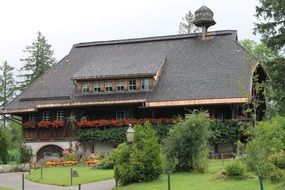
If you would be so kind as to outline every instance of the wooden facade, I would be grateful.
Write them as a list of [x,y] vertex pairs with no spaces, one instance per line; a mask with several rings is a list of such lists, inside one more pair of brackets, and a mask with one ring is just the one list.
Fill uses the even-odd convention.
[[[150,119],[173,118],[178,116],[183,117],[190,112],[195,109],[202,110],[200,109],[207,110],[212,118],[223,118],[225,119],[238,118],[238,116],[242,114],[241,106],[240,108],[237,103],[238,108],[236,111],[232,107],[232,105],[216,105],[208,106],[210,105],[200,106],[192,106],[162,107],[150,108],[146,107],[142,108],[140,104],[128,104],[130,105],[104,106],[98,106],[65,108],[57,109],[43,109],[38,111],[34,113],[36,123],[43,120],[43,113],[48,110],[50,114],[50,121],[56,120],[56,114],[59,110],[63,111],[64,115],[64,127],[29,127],[27,128],[23,127],[23,138],[25,142],[33,141],[47,141],[76,140],[77,136],[76,131],[78,127],[77,122],[83,119],[86,120],[117,120],[117,113],[125,113],[125,119]],[[22,119],[23,125],[29,121],[29,113],[24,113],[26,114],[22,114]],[[76,121],[70,121],[68,119],[71,115],[75,116]]]

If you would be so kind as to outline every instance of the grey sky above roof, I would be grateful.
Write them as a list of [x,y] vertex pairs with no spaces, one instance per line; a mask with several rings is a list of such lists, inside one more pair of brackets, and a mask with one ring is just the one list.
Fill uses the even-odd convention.
[[[68,55],[44,75],[37,80],[18,97],[15,101],[8,105],[8,109],[30,108],[38,104],[53,102],[48,100],[30,101],[20,101],[21,98],[64,97],[70,97],[70,99],[62,100],[56,100],[55,102],[88,102],[136,99],[150,101],[160,101],[177,100],[200,99],[233,98],[249,97],[250,92],[253,63],[249,59],[241,46],[235,41],[236,37],[236,31],[218,31],[208,40],[204,41],[199,38],[192,35],[175,36],[159,37],[151,41],[146,38],[145,41],[138,41],[133,43],[129,43],[130,40],[125,40],[125,43],[99,45],[80,47],[74,46]],[[146,93],[133,93],[101,95],[80,97],[74,96],[75,87],[71,79],[81,68],[85,68],[92,67],[92,63],[96,65],[95,72],[111,67],[115,64],[120,68],[120,64],[131,67],[131,62],[142,65],[146,68],[155,69],[162,63],[161,60],[165,60],[160,79],[153,91]],[[115,62],[120,56],[124,57],[116,63]],[[140,68],[136,68],[133,72],[138,72]],[[125,69],[121,67],[121,72]],[[151,62],[153,59],[155,63]]]
[[[6,60],[18,69],[22,66],[22,63],[18,60],[27,56],[22,52],[26,45],[30,45],[36,37],[36,31],[39,30],[45,35],[55,51],[55,57],[59,60],[67,55],[72,45],[82,42],[140,37],[167,35],[177,34],[179,23],[187,11],[190,10],[194,13],[203,4],[202,0],[122,0],[106,0],[102,1],[86,0],[82,1],[74,0],[62,0],[58,1],[54,0],[45,1],[31,0],[10,0],[8,1],[1,1],[0,19],[1,23],[0,48],[0,61]],[[214,13],[214,18],[217,24],[208,30],[216,30],[233,29],[238,30],[239,35],[239,39],[249,38],[258,40],[259,38],[252,35],[255,20],[255,6],[259,0],[205,0],[205,5],[211,9]]]

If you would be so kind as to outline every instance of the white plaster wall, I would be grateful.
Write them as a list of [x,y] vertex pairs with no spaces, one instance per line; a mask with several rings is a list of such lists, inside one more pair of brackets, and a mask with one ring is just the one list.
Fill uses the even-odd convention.
[[86,154],[91,154],[91,147],[94,146],[94,151],[95,155],[102,154],[107,155],[105,154],[109,154],[111,153],[114,146],[113,144],[108,143],[96,142],[92,142],[94,143],[82,144],[82,148],[83,152],[88,153]]
[[112,152],[113,146],[112,144],[108,144],[99,142],[96,142],[95,145],[95,154],[110,154]]
[[32,147],[31,148],[33,152],[33,154],[32,161],[36,161],[36,156],[38,151],[43,147],[49,145],[55,145],[61,147],[63,149],[68,149],[70,147],[70,143],[72,143],[74,148],[75,141],[69,142],[71,141],[56,141],[52,142],[28,142],[22,143],[28,147]]
[[[71,141],[73,142],[67,141],[54,141],[52,142],[28,142],[22,143],[25,145],[32,148],[33,154],[32,161],[36,161],[36,156],[38,151],[42,148],[48,145],[55,145],[61,147],[62,149],[66,149],[70,148],[70,143],[72,143],[74,145],[72,146],[74,149],[76,141]],[[95,156],[96,155],[100,154],[107,155],[111,153],[113,148],[113,144],[98,142],[94,142],[96,143],[81,145],[79,150],[80,150],[86,153],[90,154],[90,147],[94,145]]]

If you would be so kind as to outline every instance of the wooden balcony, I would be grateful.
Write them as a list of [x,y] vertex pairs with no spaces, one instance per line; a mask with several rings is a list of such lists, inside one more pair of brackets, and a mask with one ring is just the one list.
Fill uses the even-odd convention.
[[76,139],[76,128],[74,125],[70,125],[70,123],[65,123],[63,126],[55,127],[50,126],[40,127],[36,125],[27,127],[24,123],[23,126],[23,140],[26,141],[53,141],[68,140],[72,140]]

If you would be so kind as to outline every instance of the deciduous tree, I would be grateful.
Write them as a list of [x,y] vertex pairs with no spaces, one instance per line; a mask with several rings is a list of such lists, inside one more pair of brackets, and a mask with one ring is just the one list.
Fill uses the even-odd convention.
[[207,160],[209,152],[208,146],[209,130],[210,122],[208,118],[208,114],[204,112],[195,112],[186,116],[185,120],[182,120],[175,125],[169,132],[169,136],[166,138],[164,146],[165,157],[166,157],[168,169],[172,169],[176,171],[195,171],[204,172],[207,168]]
[[268,102],[267,109],[267,115],[270,116],[277,114],[285,114],[285,93],[284,95],[285,87],[285,77],[284,79],[285,65],[284,59],[278,51],[273,49],[269,47],[264,43],[258,43],[251,40],[242,40],[241,43],[245,49],[246,49],[250,56],[256,57],[265,67],[270,79],[265,83],[266,95],[268,99],[267,104]]
[[284,0],[259,0],[260,4],[256,6],[256,16],[259,20],[259,21],[256,25],[255,32],[258,33],[262,34],[262,41],[264,42],[270,47],[277,50],[282,50],[283,48],[283,53],[284,55],[285,37],[285,27],[284,29],[285,21],[285,4]]

